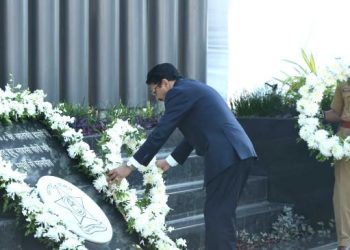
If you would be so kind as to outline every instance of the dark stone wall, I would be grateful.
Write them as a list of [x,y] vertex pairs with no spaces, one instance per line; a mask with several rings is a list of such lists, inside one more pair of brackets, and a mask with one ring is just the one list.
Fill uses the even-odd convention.
[[320,221],[326,221],[333,217],[332,196],[334,181],[334,175],[333,168],[330,161],[324,162],[318,162],[308,149],[305,142],[299,140],[297,124],[297,119],[273,118],[242,118],[238,119],[253,142],[259,158],[255,167],[261,169],[268,177],[268,200],[272,202],[285,202],[294,204],[295,212],[301,215],[303,215],[313,223]]

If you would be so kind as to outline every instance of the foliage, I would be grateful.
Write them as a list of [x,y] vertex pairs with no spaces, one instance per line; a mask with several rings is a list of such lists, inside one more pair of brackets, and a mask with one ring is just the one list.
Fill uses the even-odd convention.
[[128,120],[131,124],[135,125],[139,125],[145,129],[151,129],[157,125],[160,114],[156,114],[153,106],[148,101],[146,107],[127,107],[121,103],[109,109],[105,110],[99,110],[93,107],[76,104],[64,103],[59,104],[59,107],[63,114],[68,116],[75,117],[75,120],[71,126],[77,130],[81,129],[84,135],[99,134],[107,129],[107,125],[118,118],[124,120]]
[[[282,72],[285,76],[285,79],[274,78],[279,82],[285,87],[287,88],[285,95],[285,102],[295,106],[296,102],[301,97],[298,91],[305,83],[306,77],[309,73],[313,73],[317,75],[317,68],[315,60],[312,54],[308,55],[302,48],[301,53],[305,65],[302,65],[296,62],[289,60],[284,60],[294,66],[293,71],[294,69],[294,74],[292,75]],[[333,96],[333,89],[327,88],[324,94],[323,99],[321,103],[321,110],[328,110]]]
[[77,130],[81,129],[84,135],[89,135],[97,133],[100,133],[106,129],[106,123],[100,119],[101,113],[99,110],[94,108],[94,107],[77,104],[64,103],[60,103],[58,107],[62,112],[62,114],[68,116],[75,117],[75,119],[71,126]]
[[315,228],[309,225],[308,225],[304,217],[294,213],[291,207],[285,206],[282,213],[278,217],[276,221],[272,225],[272,230],[270,233],[262,232],[258,234],[253,234],[249,233],[244,230],[238,233],[238,249],[242,250],[249,249],[271,249],[271,245],[272,246],[280,242],[288,241],[307,238],[313,235],[323,236],[321,237],[329,236],[334,229],[334,221],[332,220],[326,224],[323,222],[318,222]]
[[135,125],[139,125],[145,129],[150,129],[156,126],[158,122],[159,118],[161,114],[157,114],[155,111],[154,107],[148,101],[146,107],[128,107],[121,103],[117,105],[111,109],[107,111],[106,120],[110,121],[114,120],[118,118],[124,120],[128,120],[131,124]]
[[277,85],[274,86],[257,90],[251,93],[244,93],[237,99],[230,101],[231,110],[235,113],[236,116],[245,117],[249,116],[272,117],[290,117],[296,115],[296,112],[292,105],[284,101],[284,97],[281,91],[277,89]]

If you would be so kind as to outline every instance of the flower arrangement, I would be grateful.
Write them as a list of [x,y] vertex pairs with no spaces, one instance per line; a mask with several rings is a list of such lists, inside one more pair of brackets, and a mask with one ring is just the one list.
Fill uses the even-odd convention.
[[[44,240],[47,245],[61,249],[77,249],[81,250],[86,249],[84,246],[84,240],[70,231],[64,221],[58,217],[55,213],[44,205],[39,198],[36,188],[30,186],[25,183],[26,173],[21,173],[17,170],[13,170],[11,164],[5,161],[0,156],[0,189],[5,191],[4,198],[4,208],[13,207],[19,216],[20,213],[25,217],[26,225],[26,234],[34,233],[34,237]],[[9,86],[6,86],[5,91],[0,90],[0,117],[3,122],[10,123],[12,119],[17,120],[37,116],[39,112],[45,112],[53,118],[51,122],[53,126],[60,126],[60,120],[53,120],[56,117],[55,112],[50,103],[43,102],[44,95],[42,91],[35,91],[33,94],[28,91],[14,93]],[[61,121],[71,120],[66,117],[61,117]],[[21,87],[16,85],[15,90]]]
[[[144,182],[147,187],[145,197],[138,202],[135,189],[129,189],[126,180],[109,186],[106,180],[106,173],[112,168],[119,166],[122,162],[120,148],[126,144],[133,152],[140,143],[138,131],[122,120],[116,120],[111,127],[105,134],[101,143],[104,152],[101,160],[83,139],[82,130],[76,131],[69,126],[74,119],[68,116],[62,115],[62,111],[57,108],[53,108],[51,103],[44,101],[45,94],[40,89],[32,93],[28,90],[20,91],[20,86],[12,87],[7,85],[4,91],[0,89],[0,120],[9,123],[13,120],[38,119],[44,123],[66,143],[68,154],[71,158],[77,159],[82,170],[94,179],[93,184],[96,189],[107,197],[110,202],[116,204],[127,220],[129,229],[137,231],[145,239],[142,243],[153,249],[181,249],[187,246],[181,238],[175,243],[166,235],[165,216],[169,210],[166,204],[165,186],[161,174],[154,164],[139,170],[144,173]],[[35,187],[28,187],[23,181],[25,177],[8,179],[5,174],[10,171],[9,163],[1,162],[4,170],[0,172],[0,187],[6,191],[6,196],[18,201],[14,206],[21,206],[24,215],[29,223],[28,233],[35,233],[35,237],[45,239],[45,243],[50,244],[57,243],[60,249],[85,249],[82,240],[72,234],[68,235],[65,224],[57,219],[48,220],[56,224],[50,225],[47,231],[42,225],[41,214],[35,209],[33,214],[25,211],[31,211],[31,205],[21,201],[29,195],[38,195]],[[18,192],[14,193],[8,188],[18,184],[18,180],[21,185]],[[58,232],[57,238],[46,232],[51,229]],[[14,177],[21,174],[13,171]],[[7,203],[12,202],[7,199]],[[37,199],[38,205],[40,200]]]
[[350,78],[350,67],[338,58],[332,66],[324,68],[318,71],[320,73],[312,72],[307,74],[305,84],[298,90],[301,97],[297,102],[297,109],[299,113],[298,122],[300,126],[299,136],[306,141],[309,148],[318,152],[317,158],[320,160],[325,160],[332,157],[337,160],[344,158],[350,158],[350,137],[343,139],[333,134],[331,130],[325,128],[318,118],[320,113],[320,106],[324,93],[328,89],[332,89],[333,91],[338,83],[346,81]]
[[[118,206],[119,210],[123,213],[128,224],[129,229],[135,229],[147,242],[141,243],[155,249],[162,249],[166,250],[183,248],[186,247],[186,243],[183,239],[178,239],[175,244],[166,234],[167,230],[171,231],[173,229],[165,227],[165,217],[168,213],[170,209],[167,205],[167,199],[166,190],[161,170],[155,165],[155,159],[146,167],[142,167],[138,169],[143,175],[143,184],[145,187],[144,197],[138,201],[135,189],[129,189],[129,182],[124,178],[118,185],[114,184],[110,188],[113,192],[107,192],[107,196]],[[117,119],[111,127],[105,131],[100,142],[102,145],[104,166],[108,171],[119,166],[122,162],[121,148],[123,144],[127,146],[127,150],[130,155],[134,153],[138,147],[142,144],[143,135],[139,133],[137,129],[133,127],[126,121]],[[102,190],[106,187],[103,185],[98,189]]]

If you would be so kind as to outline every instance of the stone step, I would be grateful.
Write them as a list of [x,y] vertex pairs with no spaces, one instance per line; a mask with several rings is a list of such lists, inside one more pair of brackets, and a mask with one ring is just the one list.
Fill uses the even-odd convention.
[[[171,148],[175,148],[183,138],[183,136],[181,132],[177,129],[170,135],[170,136],[163,146],[161,148],[165,150]],[[97,143],[100,138],[100,134],[94,134],[96,135],[92,135],[84,136],[84,141],[88,143],[92,149],[96,150],[98,147]],[[150,134],[151,131],[148,131],[145,133]]]
[[337,242],[335,240],[335,235],[332,240],[329,243],[317,246],[318,247],[309,248],[309,250],[336,250],[337,248]]
[[[163,175],[166,185],[170,185],[178,183],[195,181],[203,179],[203,159],[195,155],[191,155],[187,160],[183,166],[177,166],[172,168]],[[140,189],[142,188],[143,176],[137,171],[133,171],[127,178],[130,184],[133,188]],[[160,155],[163,156],[165,155]]]
[[[238,230],[245,230],[248,232],[267,232],[271,230],[272,221],[273,223],[279,214],[281,213],[285,204],[277,203],[272,203],[265,201],[247,205],[242,205],[237,208],[237,226]],[[174,231],[171,233],[171,237],[177,238],[181,237],[187,240],[188,249],[204,249],[205,232],[204,231],[204,218],[203,214],[198,214],[187,217],[169,221],[166,223],[170,226],[174,227]]]
[[[168,216],[170,220],[179,218],[183,217],[187,217],[191,214],[198,214],[203,212],[205,197],[205,191],[203,188],[203,180],[199,180],[197,181],[187,182],[170,185],[167,186],[167,193],[169,196],[168,204],[172,209]],[[241,205],[263,201],[267,199],[267,178],[259,176],[249,176],[246,186],[244,188],[243,192],[239,201],[239,205]]]
[[[167,185],[183,182],[195,181],[198,180],[203,179],[204,173],[204,161],[203,157],[197,156],[194,151],[191,154],[182,166],[178,166],[169,170],[164,176]],[[176,141],[178,141],[177,137],[178,138],[182,136],[180,132],[177,129],[171,136],[166,144],[161,149],[156,156],[157,159],[163,159],[167,157],[173,150]],[[134,188],[140,189],[142,185],[142,176],[135,170],[127,179]],[[260,167],[259,162],[253,166],[250,175],[266,176],[266,173],[264,169]],[[89,143],[92,148],[96,150],[96,141],[100,137],[94,136],[84,137],[84,140]],[[124,160],[127,161],[127,158]]]
[[20,243],[23,237],[23,233],[21,232],[20,234],[19,230],[16,225],[16,220],[12,218],[7,218],[0,217],[0,250],[14,250],[21,249],[21,247]]
[[[194,151],[183,164],[170,169],[165,175],[164,178],[167,185],[182,182],[186,182],[191,181],[200,180],[204,178],[204,158],[196,155]],[[261,169],[257,160],[255,165],[254,163],[249,175],[260,176],[267,176],[263,169]],[[157,159],[163,159],[169,155],[173,151],[169,150],[162,150],[156,155]]]

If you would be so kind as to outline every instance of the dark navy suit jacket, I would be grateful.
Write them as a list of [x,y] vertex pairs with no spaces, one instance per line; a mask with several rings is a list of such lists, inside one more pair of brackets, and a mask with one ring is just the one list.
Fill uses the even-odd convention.
[[172,89],[167,92],[165,99],[165,112],[156,128],[153,131],[139,150],[135,153],[134,157],[141,165],[147,165],[156,154],[176,127],[183,133],[184,137],[183,141],[176,147],[172,154],[173,158],[182,165],[194,148],[197,154],[204,157],[205,163],[205,184],[228,167],[235,167],[235,163],[241,159],[245,159],[256,156],[254,148],[250,140],[241,126],[238,122],[221,96],[214,89],[207,85],[197,81],[185,79],[179,79],[174,85]]

